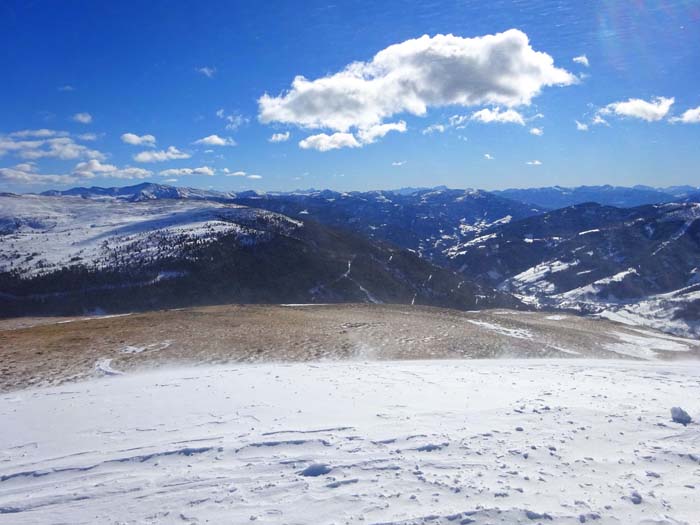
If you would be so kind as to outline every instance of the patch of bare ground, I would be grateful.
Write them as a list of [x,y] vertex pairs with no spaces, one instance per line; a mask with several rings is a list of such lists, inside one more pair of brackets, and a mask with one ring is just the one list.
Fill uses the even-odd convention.
[[229,305],[158,311],[126,315],[86,318],[44,318],[5,320],[0,323],[0,391],[56,384],[98,375],[133,371],[175,364],[204,364],[234,362],[337,360],[380,360],[530,357],[576,358],[690,359],[700,357],[700,343],[602,320],[566,315],[498,310],[466,312],[428,307],[393,305],[342,304],[337,305]]

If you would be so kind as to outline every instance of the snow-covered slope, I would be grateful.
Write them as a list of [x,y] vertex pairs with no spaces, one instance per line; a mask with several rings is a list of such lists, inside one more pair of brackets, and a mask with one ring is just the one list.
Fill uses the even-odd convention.
[[48,197],[24,195],[20,196],[0,196],[0,233],[3,242],[0,251],[0,272],[16,271],[23,276],[32,276],[49,273],[60,268],[87,264],[105,267],[114,266],[114,252],[123,251],[126,258],[136,261],[154,256],[165,257],[175,254],[185,244],[210,242],[223,234],[235,234],[245,242],[255,242],[257,237],[263,236],[263,228],[247,228],[253,223],[262,222],[267,226],[283,230],[292,230],[301,227],[300,222],[278,214],[236,205],[197,200],[178,200],[172,199],[144,202],[102,201],[77,197]]
[[700,203],[679,203],[622,209],[589,204],[562,209],[495,228],[489,234],[458,246],[450,253],[453,263],[461,268],[465,275],[477,276],[488,284],[512,292],[528,303],[581,311],[645,325],[687,336],[700,336],[700,221]]
[[235,193],[206,190],[196,188],[178,187],[167,185],[151,183],[142,183],[137,185],[105,188],[101,187],[78,187],[65,190],[52,190],[41,193],[42,196],[77,196],[83,198],[97,200],[122,200],[136,202],[149,200],[170,199],[217,200],[223,201],[229,200],[236,196]]
[[273,364],[187,368],[121,376],[112,367],[104,379],[44,389],[11,392],[0,396],[0,523],[16,525],[122,523],[409,524],[424,525],[544,523],[571,524],[697,524],[700,481],[698,424],[685,427],[670,421],[670,407],[680,404],[697,419],[700,408],[700,369],[696,363],[659,364],[607,361],[488,361]]

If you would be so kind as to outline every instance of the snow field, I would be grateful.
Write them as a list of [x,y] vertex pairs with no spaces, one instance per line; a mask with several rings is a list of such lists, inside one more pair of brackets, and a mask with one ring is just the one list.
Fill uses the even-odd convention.
[[4,431],[0,435],[0,524],[87,523],[312,523],[598,523],[694,524],[700,522],[700,433],[696,422],[684,427],[671,421],[670,408],[679,404],[698,420],[700,394],[700,364],[692,362],[662,363],[578,360],[469,360],[458,361],[366,362],[236,365],[180,368],[114,376],[51,388],[17,391],[0,396],[0,410]]

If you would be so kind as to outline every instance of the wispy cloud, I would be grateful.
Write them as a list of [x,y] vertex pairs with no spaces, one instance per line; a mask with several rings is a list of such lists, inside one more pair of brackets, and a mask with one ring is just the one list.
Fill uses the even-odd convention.
[[209,78],[213,78],[215,76],[216,72],[217,71],[215,67],[204,66],[195,69],[197,72]]
[[226,122],[225,128],[230,131],[234,131],[240,127],[248,122],[249,119],[238,113],[233,113],[227,114],[223,108],[216,111],[216,116]]
[[590,64],[588,59],[586,55],[584,53],[583,55],[577,56],[572,59],[573,62],[582,65],[588,68]]
[[81,112],[73,115],[72,118],[73,121],[83,124],[89,124],[92,122],[93,118],[91,114],[86,112]]
[[446,129],[446,126],[442,124],[439,124],[435,123],[437,124],[432,124],[428,126],[421,131],[422,134],[425,135],[436,133],[444,133]]
[[281,133],[275,133],[267,140],[270,142],[275,143],[286,142],[290,137],[291,136],[289,131]]
[[214,176],[215,170],[207,166],[201,166],[203,167],[191,168],[176,168],[163,170],[158,173],[162,176],[167,176],[171,177],[175,176],[196,175]]

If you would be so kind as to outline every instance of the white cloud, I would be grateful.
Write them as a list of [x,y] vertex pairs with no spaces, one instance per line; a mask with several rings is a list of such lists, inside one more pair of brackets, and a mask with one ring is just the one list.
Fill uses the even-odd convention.
[[38,184],[45,183],[68,184],[76,182],[76,178],[69,175],[43,174],[37,172],[36,167],[31,163],[22,163],[10,168],[0,168],[0,180],[6,182],[25,184]]
[[216,116],[221,119],[226,121],[225,129],[233,131],[249,121],[247,118],[237,113],[226,114],[223,108],[216,111]]
[[216,73],[216,68],[212,67],[204,66],[202,67],[196,68],[196,71],[201,74],[209,78],[213,78]]
[[518,112],[512,109],[502,110],[499,107],[492,110],[488,108],[483,109],[475,112],[471,115],[470,119],[485,123],[513,123],[521,125],[525,125],[524,117]]
[[169,179],[164,179],[164,182],[173,183],[178,181],[178,179],[176,178],[167,178]]
[[397,167],[405,165],[407,161],[403,160],[404,161],[395,161],[391,163],[391,165]]
[[244,171],[231,171],[227,168],[224,168],[223,170],[226,176],[239,177],[244,177],[248,174]]
[[608,126],[609,125],[607,121],[602,117],[598,114],[595,114],[591,122],[594,125],[604,125]]
[[78,139],[84,141],[93,141],[97,140],[98,136],[97,134],[93,133],[83,133],[83,134],[76,135]]
[[530,134],[537,136],[542,136],[543,134],[544,133],[542,128],[532,127],[529,131]]
[[75,90],[75,89],[73,86],[69,85],[63,85],[58,87],[58,90],[62,92],[71,92]]
[[538,166],[542,165],[542,162],[538,160],[532,160],[525,163],[528,165],[534,166]]
[[67,132],[48,129],[43,128],[41,129],[29,130],[31,129],[17,131],[9,133],[9,136],[13,138],[46,138],[58,136],[66,136],[69,134]]
[[449,118],[449,125],[458,129],[464,128],[469,120],[469,115],[454,115]]
[[589,67],[589,61],[586,55],[585,54],[573,58],[572,61],[575,63]]
[[86,112],[81,112],[73,115],[72,118],[73,121],[84,124],[89,124],[92,122],[93,118],[91,114]]
[[212,146],[235,146],[236,142],[232,139],[227,137],[221,137],[215,134],[213,134],[208,136],[201,139],[195,141],[194,144]]
[[363,144],[370,144],[374,142],[379,138],[381,138],[391,131],[396,131],[403,134],[407,129],[405,121],[401,121],[392,123],[380,124],[366,128],[360,129],[358,132],[358,137]]
[[[94,158],[101,159],[105,156],[99,151],[90,149],[83,145],[76,143],[72,137],[62,136],[62,132],[43,133],[51,130],[25,130],[12,133],[6,136],[0,136],[0,157],[9,153],[19,156],[20,158],[34,160],[42,158],[55,158],[65,160],[69,160],[81,158]],[[17,138],[35,136],[38,132],[39,136],[47,136],[51,138],[28,140],[16,140]],[[52,137],[52,133],[58,135]]]
[[73,175],[81,178],[88,179],[96,177],[104,177],[126,179],[140,179],[148,177],[152,175],[151,171],[142,168],[134,167],[117,168],[116,166],[109,164],[103,164],[98,160],[92,159],[86,162],[82,162],[76,165],[73,171]]
[[70,175],[41,174],[33,163],[23,163],[10,168],[0,168],[0,180],[29,184],[52,183],[67,184],[98,177],[105,177],[127,179],[141,179],[150,176],[152,172],[139,168],[131,167],[119,168],[110,164],[104,164],[95,158],[75,165]]
[[132,158],[139,162],[161,162],[169,160],[186,159],[192,156],[182,151],[171,145],[167,150],[153,151],[144,151],[137,154]]
[[296,76],[289,91],[279,96],[264,95],[258,99],[259,119],[262,123],[281,122],[309,128],[323,128],[347,133],[351,128],[368,129],[399,113],[425,115],[428,108],[453,105],[470,106],[491,104],[510,107],[526,105],[545,87],[577,83],[576,77],[564,69],[555,67],[551,55],[533,50],[525,33],[513,29],[502,33],[467,39],[451,35],[424,36],[387,47],[378,53],[369,62],[354,62],[336,74],[314,80]]
[[351,148],[361,147],[361,145],[351,133],[339,133],[330,135],[323,133],[310,136],[299,142],[299,146],[303,149],[314,149],[323,152],[346,147]]
[[674,102],[674,97],[656,97],[650,101],[646,101],[641,99],[635,99],[631,98],[626,101],[617,102],[609,104],[598,111],[598,115],[612,115],[622,117],[629,117],[641,119],[649,122],[658,121],[664,118],[668,113]]
[[77,164],[72,172],[81,177],[88,178],[92,178],[96,176],[96,174],[102,173],[113,172],[117,170],[116,166],[109,164],[102,164],[98,159],[91,159],[91,160]]
[[288,140],[289,140],[290,136],[291,136],[289,131],[282,133],[274,133],[268,140],[269,142],[276,143],[284,142]]
[[587,124],[579,122],[578,120],[575,120],[576,128],[579,131],[588,131],[589,127]]
[[204,166],[196,168],[183,168],[167,169],[159,172],[160,176],[171,176],[199,175],[212,176],[215,174],[215,170],[207,166]]
[[491,154],[487,153],[485,153],[484,156],[485,159],[488,160],[494,160],[494,158]]
[[443,133],[446,129],[445,125],[439,124],[432,124],[422,130],[421,133],[424,135],[426,135],[434,133]]
[[155,146],[156,140],[155,136],[148,134],[140,136],[136,134],[132,133],[125,133],[120,136],[122,142],[132,145],[145,146],[151,147]]
[[674,117],[670,119],[670,121],[676,123],[695,124],[700,123],[700,105],[699,107],[691,109],[686,110],[680,117]]
[[264,178],[260,175],[252,174],[251,175],[247,175],[247,178],[250,179],[254,180],[258,180]]

